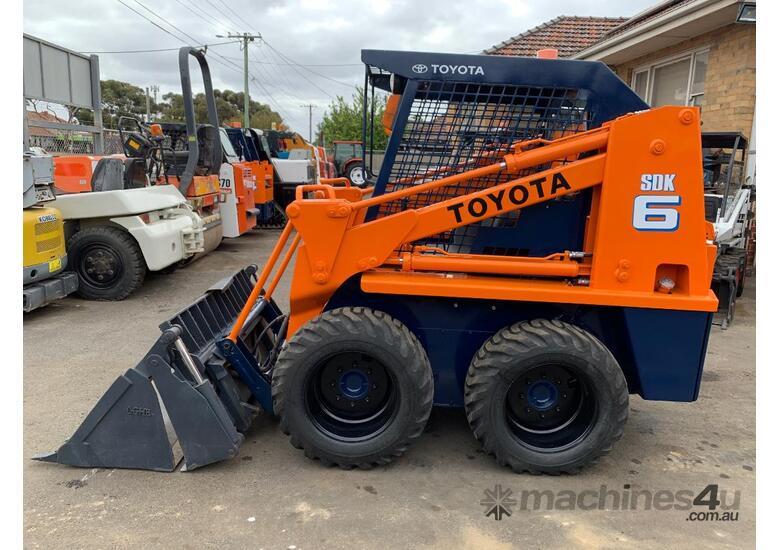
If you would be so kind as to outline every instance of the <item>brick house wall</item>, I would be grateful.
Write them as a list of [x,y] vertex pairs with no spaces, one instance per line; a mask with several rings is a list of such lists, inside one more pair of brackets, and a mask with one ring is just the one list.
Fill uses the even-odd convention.
[[755,106],[756,74],[756,26],[734,23],[675,45],[632,60],[613,67],[616,73],[630,85],[634,69],[671,57],[676,54],[699,48],[709,47],[709,55],[702,107],[702,131],[741,131],[746,137],[750,138]]

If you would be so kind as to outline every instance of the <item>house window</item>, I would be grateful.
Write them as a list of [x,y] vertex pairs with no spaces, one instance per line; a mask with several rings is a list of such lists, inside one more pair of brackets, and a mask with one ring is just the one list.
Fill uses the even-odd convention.
[[708,50],[702,50],[634,70],[632,89],[645,101],[652,106],[669,105],[701,105],[703,101],[704,89],[708,59]]

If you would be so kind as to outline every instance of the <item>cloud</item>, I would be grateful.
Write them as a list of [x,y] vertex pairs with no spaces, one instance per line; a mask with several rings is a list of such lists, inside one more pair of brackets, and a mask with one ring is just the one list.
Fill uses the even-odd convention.
[[[525,0],[381,0],[377,1],[279,0],[121,0],[192,45],[225,41],[215,36],[232,32],[261,33],[267,43],[255,42],[250,48],[251,93],[254,99],[270,104],[300,133],[308,134],[308,113],[301,105],[314,103],[315,126],[335,95],[351,96],[351,87],[363,83],[363,68],[360,64],[360,49],[365,48],[475,53],[559,15],[629,16],[657,2],[650,0],[560,0],[554,3]],[[184,43],[163,32],[116,0],[82,0],[67,3],[67,10],[59,0],[24,0],[24,32],[77,51],[95,52],[175,48]],[[180,90],[176,51],[126,54],[100,53],[101,78],[125,80],[141,87],[158,84],[163,93]],[[243,89],[243,53],[235,43],[208,48],[215,88]]]

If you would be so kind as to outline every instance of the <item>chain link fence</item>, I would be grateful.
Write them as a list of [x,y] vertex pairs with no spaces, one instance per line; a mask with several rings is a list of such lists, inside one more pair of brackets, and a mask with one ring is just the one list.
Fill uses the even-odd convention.
[[[58,131],[56,135],[30,135],[29,140],[30,146],[42,148],[49,153],[54,155],[65,154],[95,154],[93,135],[87,132],[65,131]],[[104,130],[104,149],[103,154],[113,154],[122,153],[122,145],[120,140],[118,131],[114,130]]]

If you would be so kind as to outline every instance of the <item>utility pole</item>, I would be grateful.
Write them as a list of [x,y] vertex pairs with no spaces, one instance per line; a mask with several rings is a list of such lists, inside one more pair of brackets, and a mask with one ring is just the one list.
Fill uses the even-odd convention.
[[159,85],[152,85],[145,88],[145,92],[146,98],[146,123],[151,122],[151,103],[150,90],[153,94],[154,99],[153,103],[156,107],[157,103],[157,94],[159,90]]
[[249,42],[252,42],[256,39],[263,39],[260,34],[253,35],[245,32],[243,33],[230,33],[226,36],[222,35],[217,35],[217,38],[241,39],[244,56],[244,127],[249,129],[250,125],[249,103],[250,105],[249,92],[249,69],[248,65],[249,61],[249,55],[248,50]]
[[300,106],[308,109],[309,117],[309,143],[313,143],[312,140],[312,110],[317,107],[316,106],[312,104],[305,104]]

